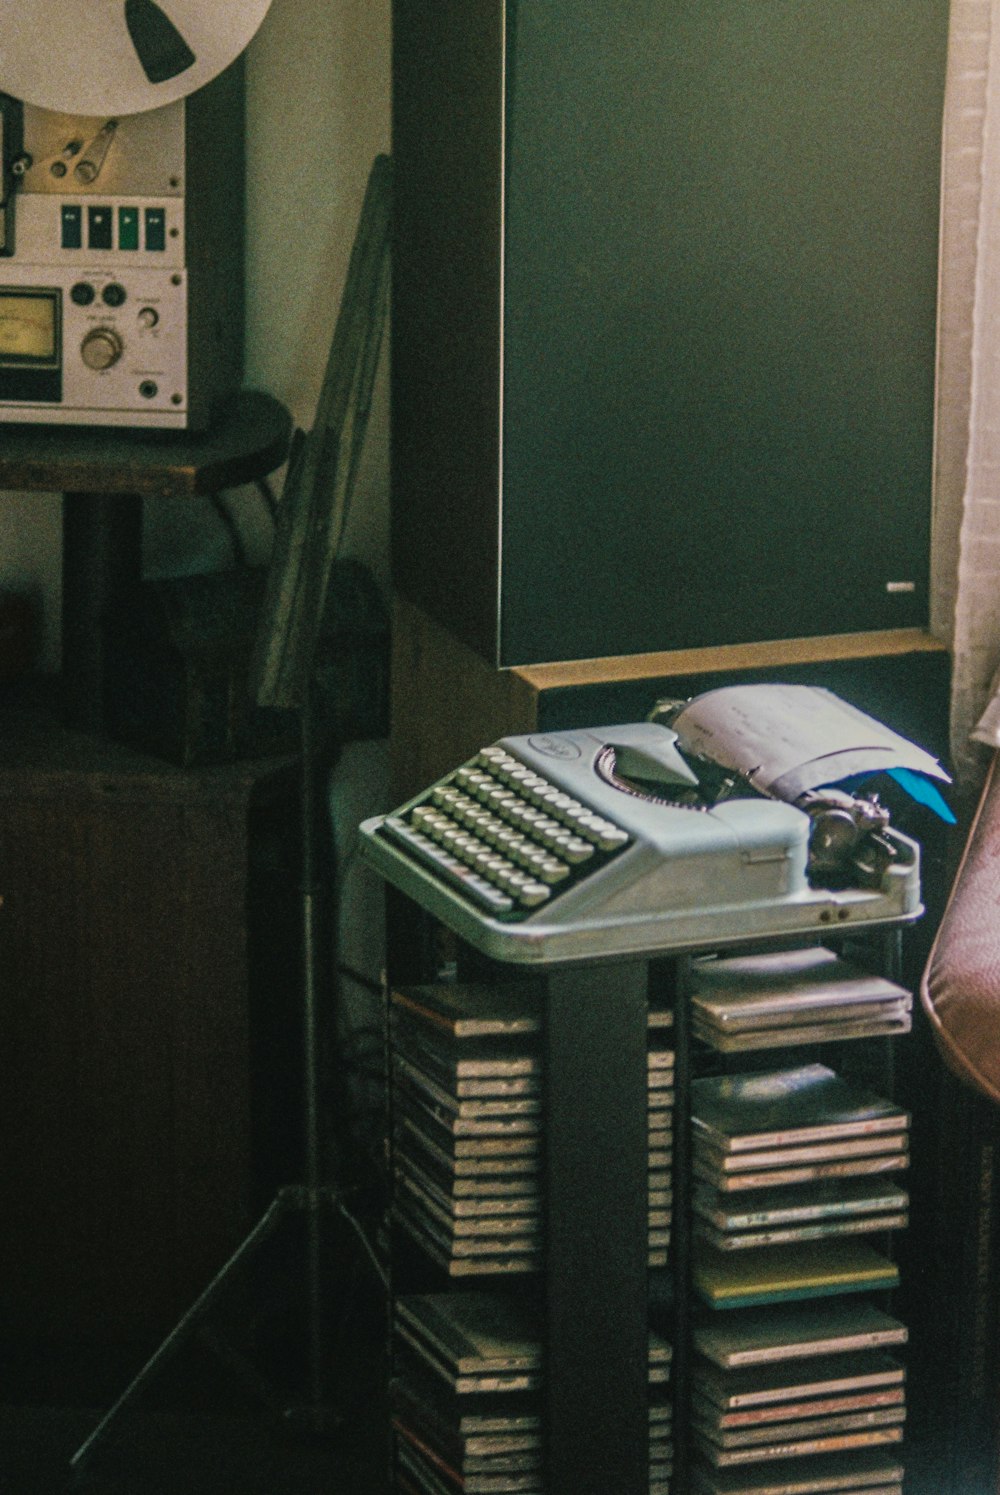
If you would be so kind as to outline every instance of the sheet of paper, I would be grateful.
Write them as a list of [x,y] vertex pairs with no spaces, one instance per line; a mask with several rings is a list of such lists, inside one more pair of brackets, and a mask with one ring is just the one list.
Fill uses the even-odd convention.
[[743,774],[761,793],[792,801],[808,789],[835,784],[854,774],[879,772],[902,766],[947,782],[949,777],[931,755],[830,692],[818,687],[777,684],[727,687],[695,697],[671,723],[683,748]]

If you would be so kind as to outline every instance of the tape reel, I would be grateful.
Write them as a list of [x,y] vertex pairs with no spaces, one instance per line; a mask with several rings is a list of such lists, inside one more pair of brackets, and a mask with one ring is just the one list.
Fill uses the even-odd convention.
[[0,90],[26,103],[61,113],[105,117],[143,112],[182,99],[210,81],[243,52],[262,22],[272,0],[121,0],[22,0],[7,7],[0,30]]

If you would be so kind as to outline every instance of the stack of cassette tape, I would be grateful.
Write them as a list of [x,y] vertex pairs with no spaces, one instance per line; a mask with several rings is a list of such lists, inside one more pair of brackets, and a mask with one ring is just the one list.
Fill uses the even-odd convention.
[[[536,1271],[541,1266],[543,1219],[540,1174],[542,1114],[541,1000],[530,982],[501,987],[444,984],[400,989],[391,995],[391,1052],[395,1218],[430,1258],[454,1278]],[[666,1266],[670,1234],[674,1055],[671,1040],[672,1012],[651,1009],[648,1065],[649,1099],[649,1265]]]
[[[542,1352],[538,1310],[532,1301],[502,1293],[472,1289],[438,1294],[403,1295],[395,1301],[394,1372],[390,1393],[396,1452],[396,1488],[404,1495],[453,1495],[456,1490],[481,1495],[543,1495]],[[652,1332],[649,1341],[649,1495],[668,1495],[672,1469],[671,1408],[668,1400],[671,1354],[670,1344]]]

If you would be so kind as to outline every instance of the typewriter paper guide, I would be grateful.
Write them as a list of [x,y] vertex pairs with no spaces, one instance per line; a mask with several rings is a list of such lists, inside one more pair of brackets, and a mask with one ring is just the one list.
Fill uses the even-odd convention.
[[821,687],[779,684],[725,687],[694,697],[671,722],[686,750],[743,774],[759,792],[792,802],[805,791],[837,783],[853,775],[905,768],[948,782],[949,776],[931,755]]
[[390,822],[403,820],[464,771],[457,770],[389,816],[370,818],[360,828],[360,851],[384,877],[478,949],[498,960],[541,964],[679,950],[779,934],[795,935],[855,923],[883,923],[920,916],[919,849],[910,839],[890,831],[898,857],[877,889],[810,887],[806,874],[810,821],[803,812],[784,802],[762,798],[732,799],[711,807],[672,804],[626,792],[600,775],[597,764],[608,743],[649,749],[674,740],[674,733],[652,722],[502,739],[491,751],[500,751],[626,832],[629,844],[562,889],[555,887],[543,907],[502,917],[475,907],[462,893],[392,839]]

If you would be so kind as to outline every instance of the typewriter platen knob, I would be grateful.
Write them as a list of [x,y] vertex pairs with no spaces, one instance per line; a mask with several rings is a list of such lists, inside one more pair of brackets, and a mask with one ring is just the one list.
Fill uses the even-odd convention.
[[80,350],[82,359],[86,367],[95,371],[103,371],[112,367],[122,357],[123,347],[122,340],[111,327],[97,327],[88,332],[82,341]]

